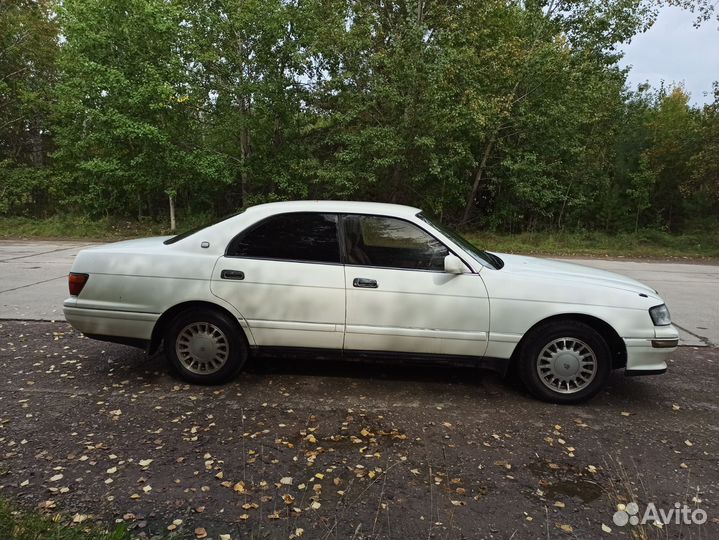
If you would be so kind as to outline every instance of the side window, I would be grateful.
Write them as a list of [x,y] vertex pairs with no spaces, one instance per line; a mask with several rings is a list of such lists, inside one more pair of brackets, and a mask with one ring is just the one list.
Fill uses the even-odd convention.
[[337,216],[333,214],[307,213],[292,213],[279,215],[269,219],[241,234],[230,243],[227,252],[227,256],[236,256],[312,262],[340,263],[340,252],[338,236]]
[[432,270],[442,271],[444,267],[444,257],[449,253],[447,248],[440,242],[417,226],[409,222],[395,218],[376,216],[351,215],[344,218],[348,264],[407,269]]

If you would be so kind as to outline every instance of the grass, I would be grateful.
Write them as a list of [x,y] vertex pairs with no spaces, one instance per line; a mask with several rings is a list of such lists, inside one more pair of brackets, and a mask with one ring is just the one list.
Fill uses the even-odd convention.
[[61,514],[47,515],[17,509],[7,502],[0,500],[0,538],[5,538],[17,540],[122,540],[130,538],[124,523],[109,531],[94,524],[87,525],[88,521],[81,524],[72,524],[72,519]]
[[[51,218],[43,219],[36,219],[17,217],[0,217],[0,238],[7,239],[31,238],[36,239],[75,239],[109,241],[136,237],[169,234],[168,228],[160,224],[149,221],[124,221],[105,218],[96,220],[79,217],[56,216]],[[194,221],[192,224],[182,224],[188,228],[195,225]]]
[[467,233],[466,237],[477,246],[490,251],[535,255],[635,258],[672,259],[676,258],[693,259],[719,259],[719,230],[700,233],[675,235],[653,230],[645,230],[634,233],[621,233],[614,235],[598,232],[554,232],[524,233],[513,235],[484,232]]
[[[513,235],[488,232],[469,232],[464,235],[477,246],[491,251],[537,255],[597,257],[719,259],[719,227],[705,231],[689,234],[676,235],[654,230],[643,230],[636,233],[621,233],[612,235],[601,232],[546,232],[522,233]],[[91,220],[86,218],[59,216],[46,219],[14,218],[0,217],[0,239],[18,239],[22,238],[45,239],[74,239],[112,241],[137,237],[170,234],[167,225],[150,221],[127,221],[108,219]],[[180,231],[186,230],[210,221],[206,216],[195,216],[191,219],[180,219],[177,226]]]

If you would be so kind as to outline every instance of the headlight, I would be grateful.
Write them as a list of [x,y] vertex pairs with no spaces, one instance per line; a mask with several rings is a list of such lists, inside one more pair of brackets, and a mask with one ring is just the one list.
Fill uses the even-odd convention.
[[665,326],[671,324],[671,317],[668,309],[666,305],[662,304],[663,305],[656,306],[649,309],[649,313],[652,320],[655,326]]

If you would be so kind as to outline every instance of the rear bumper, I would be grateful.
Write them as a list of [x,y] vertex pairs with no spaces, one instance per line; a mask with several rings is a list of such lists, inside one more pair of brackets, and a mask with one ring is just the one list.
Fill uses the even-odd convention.
[[79,307],[74,303],[76,299],[72,298],[64,302],[63,310],[66,320],[77,330],[90,337],[129,344],[134,343],[149,342],[151,338],[153,329],[160,315],[151,313],[131,312]]
[[643,338],[635,339],[624,339],[627,352],[627,360],[625,374],[630,376],[639,375],[653,375],[665,373],[667,369],[666,359],[676,350],[678,343],[678,336],[676,337],[666,337],[650,339]]

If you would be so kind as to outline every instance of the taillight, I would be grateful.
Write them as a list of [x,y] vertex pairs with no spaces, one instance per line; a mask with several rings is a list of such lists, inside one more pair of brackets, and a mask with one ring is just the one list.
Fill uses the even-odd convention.
[[78,296],[81,292],[89,277],[89,274],[71,272],[68,277],[69,289],[70,295],[74,296]]

